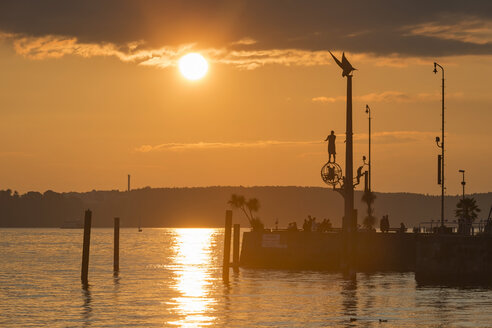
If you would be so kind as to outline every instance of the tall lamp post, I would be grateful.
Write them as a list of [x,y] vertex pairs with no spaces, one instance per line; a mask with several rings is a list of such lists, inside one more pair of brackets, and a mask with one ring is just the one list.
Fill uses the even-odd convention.
[[462,199],[464,202],[465,196],[465,184],[466,186],[465,177],[465,170],[459,170],[460,173],[462,173],[462,181],[461,183],[463,192],[462,190]]
[[369,130],[369,140],[368,145],[369,143],[368,165],[368,190],[371,191],[371,111],[369,105],[366,104],[366,113],[368,114]]
[[434,61],[434,69],[433,71],[436,75],[438,71],[437,68],[438,66],[442,72],[442,131],[441,140],[436,136],[436,143],[439,148],[441,148],[440,172],[440,176],[438,180],[441,184],[441,189],[442,193],[441,198],[441,228],[445,227],[444,226],[444,207],[445,185],[445,177],[444,170],[445,166],[444,157],[445,152],[444,141],[445,131],[444,100],[444,68],[440,65]]

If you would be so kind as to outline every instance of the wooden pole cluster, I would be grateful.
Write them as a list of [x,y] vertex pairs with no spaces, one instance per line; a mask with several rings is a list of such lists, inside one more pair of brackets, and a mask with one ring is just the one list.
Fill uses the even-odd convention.
[[[90,210],[86,210],[84,220],[83,247],[82,257],[81,278],[82,283],[86,288],[88,284],[89,259],[90,247],[91,226],[92,220],[92,213]],[[116,275],[119,271],[119,242],[120,218],[116,217],[114,219],[114,245],[113,270]]]
[[[90,240],[92,216],[92,212],[88,209],[85,213],[84,225],[83,246],[82,260],[81,279],[84,285],[88,285],[89,252],[90,248]],[[226,283],[229,279],[229,267],[231,266],[230,259],[231,246],[232,224],[232,211],[227,209],[226,213],[225,224],[224,243],[223,266],[223,278]],[[115,275],[119,272],[119,242],[120,218],[115,216],[114,221],[114,242],[113,265],[113,271]],[[232,265],[234,270],[238,270],[239,266],[240,242],[240,224],[234,224],[233,245],[233,260]]]

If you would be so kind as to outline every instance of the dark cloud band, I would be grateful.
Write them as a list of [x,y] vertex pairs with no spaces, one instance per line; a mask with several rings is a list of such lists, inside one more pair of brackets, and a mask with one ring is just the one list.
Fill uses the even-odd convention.
[[[301,0],[195,0],[191,1],[125,0],[91,0],[77,1],[55,0],[2,0],[0,4],[0,31],[26,36],[39,36],[54,35],[77,38],[82,43],[111,43],[119,45],[140,41],[139,46],[149,48],[195,43],[202,47],[227,47],[238,50],[298,49],[311,51],[337,49],[354,52],[371,53],[378,55],[397,54],[405,56],[432,56],[492,53],[492,0],[406,1],[380,0],[365,1]],[[236,42],[240,40],[250,40],[255,42]]]

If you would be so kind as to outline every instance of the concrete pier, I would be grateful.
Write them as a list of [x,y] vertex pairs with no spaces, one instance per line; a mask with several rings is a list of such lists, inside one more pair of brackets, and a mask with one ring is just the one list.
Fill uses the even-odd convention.
[[[244,267],[284,269],[343,271],[345,268],[342,259],[343,238],[342,233],[331,233],[276,231],[272,232],[244,232],[243,237],[240,265]],[[359,272],[384,271],[415,271],[415,254],[417,234],[390,233],[358,232],[357,237],[357,243],[354,253],[355,270]]]
[[416,246],[416,280],[419,282],[438,282],[459,283],[464,281],[475,283],[492,283],[492,238],[490,235],[474,236],[451,235],[421,235]]
[[[468,236],[453,234],[389,233],[363,232],[357,232],[357,242],[355,250],[355,271],[360,272],[394,271],[399,272],[414,272],[418,283],[431,283],[488,284],[492,283],[492,236],[488,235]],[[343,233],[338,232],[328,233],[293,231],[245,232],[243,236],[240,264],[242,267],[275,269],[304,270],[322,270],[338,272],[344,272],[343,250]]]

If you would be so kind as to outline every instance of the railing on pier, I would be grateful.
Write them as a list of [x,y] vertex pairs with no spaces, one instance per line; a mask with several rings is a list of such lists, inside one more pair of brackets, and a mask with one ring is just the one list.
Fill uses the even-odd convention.
[[[440,225],[440,220],[431,220],[429,221],[424,221],[419,223],[419,226],[414,228],[414,232],[423,233],[435,233],[439,229]],[[476,235],[484,232],[485,227],[487,223],[487,219],[482,219],[471,224],[470,235]],[[460,224],[458,220],[454,220],[450,221],[445,219],[445,226],[451,229],[451,232],[456,233],[458,232],[459,226]]]

